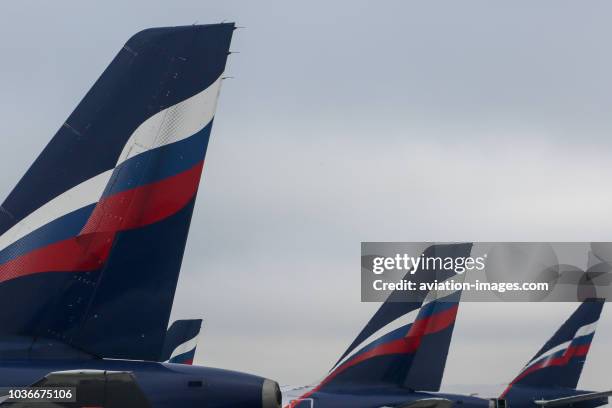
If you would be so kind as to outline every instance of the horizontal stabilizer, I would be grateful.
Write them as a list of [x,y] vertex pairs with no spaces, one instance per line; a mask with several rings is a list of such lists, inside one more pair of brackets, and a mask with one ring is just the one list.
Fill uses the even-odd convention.
[[[419,400],[413,401],[408,403],[395,406],[394,408],[449,408],[453,405],[453,401],[443,398],[425,398]],[[392,408],[390,407],[380,407],[383,408]]]
[[575,403],[584,401],[607,398],[612,394],[612,390],[608,391],[596,392],[578,395],[567,397],[551,400],[537,400],[533,402],[538,405],[543,407],[547,407],[568,406]]

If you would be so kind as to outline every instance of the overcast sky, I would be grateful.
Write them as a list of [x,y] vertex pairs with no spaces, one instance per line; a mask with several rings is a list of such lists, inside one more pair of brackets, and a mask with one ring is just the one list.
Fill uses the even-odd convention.
[[[135,31],[154,26],[235,21],[246,28],[235,33],[227,74],[236,77],[224,83],[175,303],[174,317],[203,317],[206,323],[196,362],[261,374],[285,384],[305,384],[325,374],[379,305],[360,303],[360,241],[512,241],[612,241],[612,141],[612,55],[610,51],[612,4],[605,1],[337,1],[279,2],[247,1],[145,1],[105,1],[3,2],[0,8],[0,110],[2,117],[0,192],[8,193],[123,44]],[[575,304],[486,304],[462,304],[444,380],[446,384],[487,384],[508,382],[575,308]],[[612,312],[607,305],[579,386],[599,390],[610,389]]]

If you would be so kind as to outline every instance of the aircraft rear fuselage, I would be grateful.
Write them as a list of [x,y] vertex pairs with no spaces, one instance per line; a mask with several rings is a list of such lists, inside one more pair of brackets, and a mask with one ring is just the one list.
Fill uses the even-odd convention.
[[262,389],[265,380],[261,377],[220,369],[178,364],[123,360],[98,359],[86,360],[24,360],[4,360],[0,364],[0,387],[26,387],[40,380],[51,372],[79,370],[125,371],[133,374],[140,388],[153,408],[196,407],[247,406],[262,407]]
[[453,407],[462,408],[488,408],[490,400],[471,396],[441,393],[417,392],[405,388],[395,387],[376,387],[355,385],[347,386],[340,389],[312,393],[298,403],[290,404],[292,400],[300,397],[305,392],[293,392],[289,390],[284,393],[283,406],[294,408],[333,408],[341,407],[364,408],[397,407],[419,401],[441,399],[453,401]]

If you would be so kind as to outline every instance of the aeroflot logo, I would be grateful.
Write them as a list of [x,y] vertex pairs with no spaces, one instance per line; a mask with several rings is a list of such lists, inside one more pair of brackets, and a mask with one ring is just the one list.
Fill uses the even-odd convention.
[[468,271],[475,270],[482,271],[485,267],[486,254],[481,257],[433,257],[421,255],[417,257],[410,256],[407,254],[397,254],[393,257],[374,257],[372,263],[372,270],[374,274],[380,275],[386,271],[395,270],[402,270],[408,272],[412,275],[419,271],[453,271],[458,274],[462,274]]

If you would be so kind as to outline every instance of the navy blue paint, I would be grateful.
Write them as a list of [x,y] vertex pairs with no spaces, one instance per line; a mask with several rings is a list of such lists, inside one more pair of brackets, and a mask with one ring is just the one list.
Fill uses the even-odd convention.
[[[336,363],[342,360],[356,348],[360,344],[383,327],[402,316],[420,308],[427,292],[417,294],[417,299],[415,302],[415,294],[410,292],[410,301],[405,301],[406,291],[394,291],[385,302],[381,306],[347,349],[341,356]],[[423,254],[426,257],[462,257],[469,256],[472,244],[464,244],[440,245],[433,245],[427,248]],[[407,274],[405,278],[413,281],[416,283],[432,281],[436,279],[443,281],[449,278],[454,273],[447,271],[430,270],[423,273],[417,271],[413,274]]]
[[[452,335],[454,324],[438,332],[429,334],[424,337],[416,353],[400,355],[388,355],[371,358],[347,369],[315,392],[306,396],[308,400],[297,404],[296,407],[305,408],[313,406],[317,408],[333,408],[340,407],[371,408],[385,406],[403,406],[423,399],[442,398],[452,401],[454,407],[471,408],[489,408],[489,400],[470,396],[422,391],[439,389]],[[508,406],[515,408],[535,408],[534,399],[539,398],[554,399],[587,392],[558,388],[537,388],[524,391],[524,387],[516,387]],[[347,354],[366,338],[375,332],[374,328],[379,324],[378,328],[402,315],[401,303],[391,304],[387,301],[368,324],[354,343],[349,348]],[[445,256],[469,256],[471,244],[442,246],[432,249],[437,251],[434,256],[442,256],[443,250],[450,254]],[[607,398],[573,404],[575,408],[593,408],[607,403]],[[384,343],[399,337],[409,325],[385,335],[378,343]],[[459,298],[451,298],[449,302],[439,302],[440,311],[458,302]],[[408,304],[403,310],[414,310],[421,305]],[[368,345],[362,349],[360,353],[372,347]],[[581,326],[593,320],[581,321]],[[427,314],[424,310],[421,317]]]
[[[201,319],[193,319],[189,320],[179,320],[174,322],[167,331],[162,352],[158,361],[165,361],[169,360],[173,352],[177,347],[198,336],[201,329],[202,321]],[[193,351],[195,354],[195,349]]]
[[[549,400],[580,395],[590,393],[593,391],[577,390],[569,388],[549,387],[537,387],[523,386],[519,385],[514,387],[510,393],[506,396],[508,407],[516,407],[523,408],[536,407],[534,400],[544,399]],[[586,401],[577,402],[572,404],[570,408],[594,408],[599,406],[608,404],[608,398],[605,397]],[[553,371],[550,375],[554,375]]]
[[[333,386],[337,382],[383,383],[388,382],[397,385],[403,384],[413,361],[413,354],[397,354],[390,356],[378,357],[359,363],[355,366],[348,368],[346,372],[341,373],[325,385],[325,387]],[[387,299],[341,357],[338,361],[342,360],[366,339],[386,325],[400,317],[410,312],[420,308],[427,292],[421,293],[421,301],[403,302],[399,301],[403,295],[404,291],[395,291]],[[450,257],[454,258],[470,256],[472,244],[450,244],[446,245],[432,245],[424,251],[424,257]],[[437,389],[436,385],[441,379],[452,334],[452,329],[447,333],[446,344],[446,351],[438,356],[430,369],[425,366],[417,368],[430,370],[427,390],[433,390]],[[425,318],[433,312],[441,312],[455,306],[459,300],[459,293],[446,299],[430,303],[421,310],[417,318]],[[430,270],[426,271],[418,271],[408,278],[416,282],[431,282],[435,279],[442,281],[452,276],[454,272],[443,270]],[[394,333],[389,339],[393,338]]]
[[336,363],[337,364],[353,351],[358,346],[364,341],[383,327],[400,317],[413,311],[418,309],[421,306],[422,302],[391,302],[387,301],[381,306],[370,320],[347,349],[340,357]]
[[[546,367],[533,372],[517,382],[516,384],[529,386],[542,387],[561,387],[573,389],[577,386],[582,370],[586,356],[573,358],[569,364],[557,367]],[[530,361],[530,363],[549,350],[557,346],[573,339],[577,331],[583,326],[598,321],[602,311],[604,303],[603,301],[592,300],[583,302],[570,317],[536,354]]]
[[[326,392],[318,392],[310,396],[314,400],[313,408],[336,408],[341,407],[362,408],[397,407],[416,402],[423,399],[440,398],[448,399],[454,402],[454,407],[461,408],[488,408],[489,404],[489,400],[481,398],[464,395],[438,393],[418,392],[414,392],[406,388],[386,386],[380,385],[362,386],[364,385],[352,386],[348,386],[341,390],[337,389]],[[296,405],[296,408],[306,408],[310,407],[310,402],[303,402]]]
[[393,385],[397,386],[401,385],[407,373],[415,354],[410,352],[409,354],[393,354],[373,357],[363,361],[346,369],[339,374],[331,381],[322,387],[323,391],[331,392],[331,390],[341,390],[356,384],[367,385]]
[[[258,408],[262,406],[261,389],[264,379],[256,376],[218,369],[177,364],[166,364],[147,362],[91,359],[79,361],[74,360],[38,361],[17,360],[0,362],[0,387],[26,386],[35,382],[50,372],[64,370],[89,369],[133,372],[138,384],[154,408],[194,408],[249,407]],[[188,387],[189,381],[202,381],[203,387]]]
[[[489,408],[489,400],[482,398],[464,395],[441,393],[417,392],[404,388],[378,385],[366,386],[360,385],[345,388],[341,390],[332,390],[328,392],[317,392],[307,398],[313,399],[315,408],[336,408],[340,407],[363,408],[397,407],[411,404],[423,399],[441,398],[451,400],[454,408]],[[564,393],[558,390],[545,390],[540,394],[543,398],[551,399],[585,393],[588,391],[575,391],[571,393]],[[604,398],[596,400],[573,404],[572,408],[593,408],[606,404],[608,399]],[[537,408],[532,399],[509,402],[509,408]],[[295,408],[307,408],[311,406],[309,401],[297,404]]]
[[[462,395],[428,392],[422,392],[433,382],[428,372],[429,364],[436,365],[436,359],[447,359],[442,355],[448,347],[448,341],[452,326],[443,331],[428,335],[413,359],[410,372],[405,375],[394,360],[396,356],[383,356],[374,358],[347,370],[341,381],[336,381],[308,396],[317,408],[329,408],[343,406],[359,408],[371,408],[385,406],[398,406],[430,398],[443,398],[452,401],[454,407],[473,408],[484,408],[489,406],[489,400],[480,398]],[[565,376],[562,371],[552,366],[545,376],[539,377],[546,385],[539,386],[517,385],[513,387],[506,397],[510,408],[536,408],[534,401],[539,399],[550,400],[593,392],[553,385],[557,378]],[[597,308],[592,306],[581,306],[569,321],[580,327],[592,320]],[[594,408],[609,403],[606,397],[571,404],[573,408]],[[393,385],[393,380],[406,377],[406,383],[401,386]],[[376,377],[381,380],[363,383],[362,379],[367,376]],[[302,402],[295,407],[301,408],[310,407],[310,402]],[[578,314],[587,321],[579,321],[573,317]],[[565,325],[558,331],[564,335],[566,329]],[[579,358],[574,360],[571,364],[578,363]],[[586,309],[592,313],[583,313]],[[419,382],[426,383],[420,387]]]
[[138,33],[128,41],[40,155],[2,205],[0,213],[0,234],[48,201],[78,184],[114,167],[125,144],[132,132],[149,117],[162,110],[202,91],[214,82],[224,70],[234,23],[150,29]]
[[0,283],[0,308],[12,312],[0,314],[0,336],[39,336],[59,340],[95,355],[111,358],[124,358],[156,361],[161,353],[165,336],[193,208],[195,197],[183,210],[159,222],[142,228],[117,233],[108,261],[102,270],[87,272],[57,272],[36,274]]
[[[423,336],[417,350],[411,353],[398,353],[370,358],[346,369],[323,386],[323,390],[336,387],[340,384],[352,383],[369,384],[392,384],[415,390],[426,391],[438,391],[440,387],[454,328],[454,323],[443,330]],[[409,324],[396,329],[365,346],[349,359],[347,363],[361,355],[377,347],[405,337],[413,324]],[[447,298],[453,298],[455,302],[445,301],[436,301],[428,304],[428,312],[423,309],[419,312],[418,320],[428,317],[433,313],[439,313],[457,305],[459,298],[458,294],[452,294]]]
[[[90,369],[132,372],[154,408],[195,407],[261,407],[263,378],[223,370],[179,365],[119,360],[105,360],[98,357],[155,360],[161,353],[194,204],[195,196],[185,207],[175,214],[151,225],[117,233],[107,262],[98,270],[89,272],[48,271],[5,281],[0,286],[0,363],[0,387],[28,386],[53,371]],[[9,196],[0,210],[0,234],[60,193],[114,166],[126,140],[135,128],[151,115],[203,90],[219,77],[225,66],[233,24],[209,25],[146,30],[132,37]],[[87,208],[44,227],[22,240],[4,253],[5,257],[77,234],[92,209]],[[149,158],[145,166],[129,171],[135,180],[153,180],[188,163],[197,154],[204,156],[210,127],[192,140],[198,142],[199,152],[184,152],[177,157],[167,156]]]
[[448,355],[454,327],[454,323],[448,327],[438,332],[429,334],[424,337],[416,353],[413,358],[408,371],[405,376],[403,386],[411,389],[423,391],[439,391]]
[[582,326],[596,322],[599,318],[603,307],[603,301],[591,300],[582,303],[570,317],[559,329],[545,344],[535,355],[530,361],[537,359],[542,354],[558,345],[573,339],[578,329]]
[[[97,271],[75,273],[58,271],[49,271],[0,283],[0,307],[12,313],[0,313],[0,338],[15,336],[53,339],[100,357],[157,360],[162,350],[194,204],[195,196],[183,209],[167,218],[147,226],[117,233],[105,264]],[[176,27],[145,30],[130,39],[73,113],[6,200],[0,218],[0,233],[57,195],[100,173],[113,168],[130,135],[146,119],[161,110],[201,92],[219,78],[225,66],[234,24]],[[138,184],[155,181],[198,163],[204,158],[212,123],[192,137],[138,156],[125,163],[120,175],[111,181],[121,192],[132,181]],[[44,226],[16,244],[0,256],[13,256],[58,240],[77,235],[91,211],[90,206]]]
[[[470,396],[423,391],[439,389],[454,325],[424,337],[416,353],[401,355],[388,355],[371,358],[347,369],[332,380],[320,387],[313,393],[308,393],[305,401],[294,405],[298,408],[326,408],[345,407],[364,408],[405,406],[423,399],[442,398],[450,400],[454,407],[471,408],[489,408],[489,400]],[[562,370],[558,372],[551,368],[546,377],[542,377],[543,385],[538,387],[519,385],[513,387],[507,396],[509,408],[535,408],[534,399],[553,399],[582,394],[590,392],[558,387],[556,380],[565,376]],[[590,302],[581,306],[537,355],[572,338],[578,328],[598,320],[602,304]],[[592,408],[607,404],[607,397],[572,404],[573,408]],[[404,331],[403,327],[379,339],[381,344],[396,338]],[[379,322],[392,319],[386,319],[385,311],[399,311],[401,308],[386,309],[387,302],[379,310]],[[440,302],[440,310],[444,309],[460,299],[450,297],[451,302]],[[579,375],[579,371],[574,364],[583,359],[573,359],[570,370]],[[458,247],[453,256],[467,256],[470,252],[461,252]],[[593,336],[583,336],[576,343],[583,343]],[[423,310],[419,317],[428,313]],[[371,346],[367,346],[362,350],[367,350]]]
[[63,339],[63,332],[58,328],[69,326],[76,326],[84,315],[88,301],[93,295],[96,283],[99,278],[99,271],[91,272],[59,272],[36,274],[7,281],[0,284],[0,308],[11,313],[0,313],[0,338],[8,336],[44,337]]
[[102,271],[101,276],[82,323],[78,326],[70,326],[62,329],[72,338],[71,343],[94,354],[106,357],[157,361],[162,350],[172,306],[194,203],[195,197],[184,209],[172,216],[157,223],[140,228],[121,232],[117,234],[108,260]]
[[[532,406],[535,399],[555,399],[589,393],[590,391],[575,390],[577,385],[587,356],[577,356],[570,359],[566,365],[545,367],[532,372],[512,385],[505,396],[510,406]],[[571,316],[545,344],[532,359],[530,363],[534,361],[549,350],[557,346],[573,339],[578,329],[582,326],[596,322],[599,318],[603,308],[604,302],[599,300],[592,299],[583,302]],[[583,408],[591,408],[609,403],[606,397],[587,401],[574,403],[572,407]],[[594,334],[578,337],[570,346],[588,343],[593,340]],[[555,354],[562,354],[565,350],[561,352]]]

